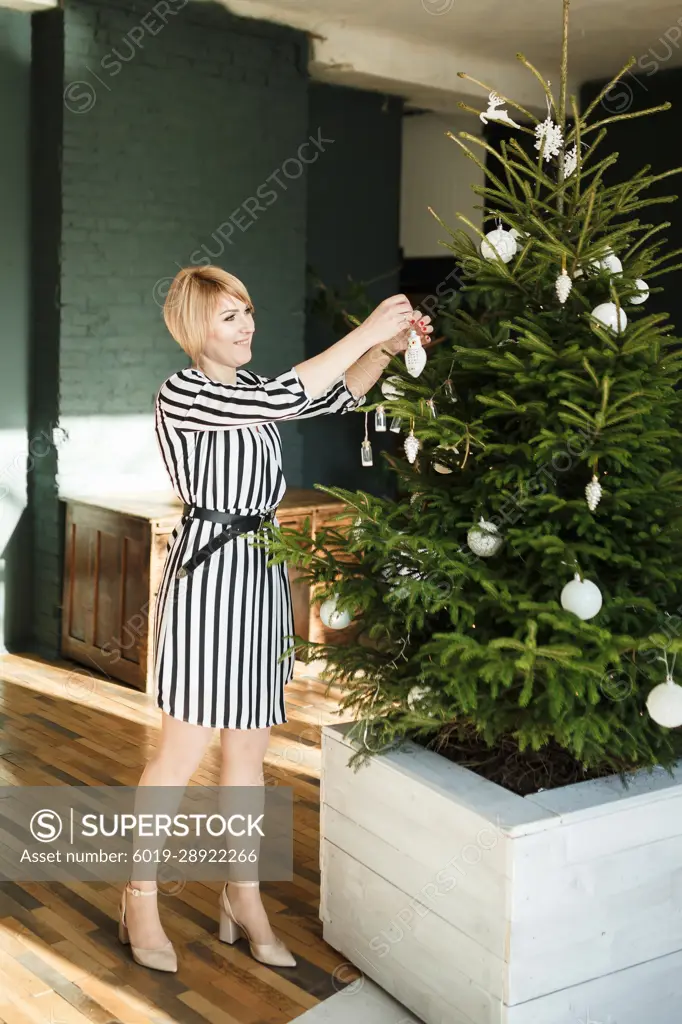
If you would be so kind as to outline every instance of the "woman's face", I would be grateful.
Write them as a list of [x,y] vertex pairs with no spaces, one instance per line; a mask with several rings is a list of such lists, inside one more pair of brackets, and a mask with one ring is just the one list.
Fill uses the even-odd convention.
[[223,294],[217,301],[210,323],[209,333],[203,348],[203,355],[211,361],[229,366],[238,367],[248,362],[251,358],[251,340],[255,330],[253,308],[242,301],[228,294]]

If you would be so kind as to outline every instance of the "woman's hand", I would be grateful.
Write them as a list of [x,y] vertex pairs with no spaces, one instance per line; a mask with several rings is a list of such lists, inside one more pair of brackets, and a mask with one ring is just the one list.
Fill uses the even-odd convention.
[[431,323],[431,317],[427,315],[423,316],[419,310],[415,309],[410,315],[410,324],[387,342],[381,345],[381,347],[388,350],[394,355],[406,350],[408,346],[410,330],[414,328],[421,339],[423,344],[428,344],[429,340],[428,335],[433,331],[433,327]]
[[379,344],[389,343],[403,330],[408,331],[411,325],[411,318],[414,314],[410,303],[406,296],[401,294],[391,296],[380,303],[365,320],[360,328],[367,339],[370,347]]

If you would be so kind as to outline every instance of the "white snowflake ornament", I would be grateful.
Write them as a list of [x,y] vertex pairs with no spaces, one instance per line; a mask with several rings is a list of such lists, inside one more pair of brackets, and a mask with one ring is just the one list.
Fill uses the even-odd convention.
[[408,339],[408,345],[404,355],[406,367],[411,376],[416,377],[420,375],[426,363],[426,353],[419,335],[414,329],[410,331]]
[[508,263],[516,253],[518,248],[516,240],[510,231],[501,228],[497,228],[492,231],[488,232],[485,237],[481,242],[480,248],[481,254],[486,260],[495,260],[498,256],[504,263]]
[[577,146],[575,145],[570,149],[564,152],[564,179],[568,178],[575,171],[577,164]]
[[535,148],[541,152],[545,160],[549,160],[553,157],[558,156],[561,150],[563,142],[562,128],[553,122],[549,115],[544,122],[538,124],[535,129],[536,140],[535,144]]
[[572,289],[572,281],[566,270],[564,268],[555,283],[555,290],[561,304],[563,305],[566,301]]
[[591,482],[586,485],[585,492],[588,507],[591,512],[595,510],[602,496],[602,488],[596,475],[593,475]]

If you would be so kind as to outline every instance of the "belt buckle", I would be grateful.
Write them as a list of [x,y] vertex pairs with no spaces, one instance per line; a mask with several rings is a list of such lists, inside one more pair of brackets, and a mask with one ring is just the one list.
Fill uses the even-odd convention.
[[260,523],[258,529],[259,531],[262,530],[264,522],[273,518],[273,511],[274,510],[270,509],[259,515]]

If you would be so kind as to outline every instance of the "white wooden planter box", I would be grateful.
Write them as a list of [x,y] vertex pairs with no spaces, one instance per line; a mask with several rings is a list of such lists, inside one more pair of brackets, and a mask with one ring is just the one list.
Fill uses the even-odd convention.
[[355,746],[346,739],[349,723],[323,728],[321,802],[322,919],[324,939],[427,1024],[682,1024],[682,761],[673,779],[663,770],[636,773],[626,790],[617,776],[575,784],[523,798],[413,743],[404,751],[377,756],[357,771],[346,766]]

